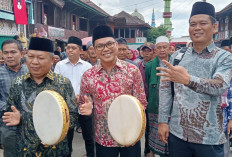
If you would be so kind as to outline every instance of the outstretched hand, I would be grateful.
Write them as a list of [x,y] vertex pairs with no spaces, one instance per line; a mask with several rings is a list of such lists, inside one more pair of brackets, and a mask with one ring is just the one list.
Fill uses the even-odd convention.
[[165,72],[163,73],[157,73],[157,76],[163,76],[164,78],[160,80],[163,81],[170,81],[186,85],[188,85],[190,81],[190,76],[186,69],[184,67],[178,66],[174,66],[167,61],[166,60],[162,60],[165,65],[169,67],[168,68],[158,67],[157,66],[157,70]]
[[11,108],[13,112],[5,112],[3,116],[2,117],[4,123],[6,123],[6,126],[15,126],[19,124],[20,122],[20,112],[13,106],[11,106]]
[[92,104],[92,103],[87,96],[84,96],[85,102],[84,104],[80,104],[79,110],[80,108],[81,115],[91,115],[92,111],[92,107],[93,109]]

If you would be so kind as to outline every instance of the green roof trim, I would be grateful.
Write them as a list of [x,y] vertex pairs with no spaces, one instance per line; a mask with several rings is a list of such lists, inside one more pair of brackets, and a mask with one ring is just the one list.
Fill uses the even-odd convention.
[[[74,0],[73,2],[76,2],[78,4],[82,6],[85,8],[97,14],[98,14],[105,17],[107,17],[108,16],[100,12],[98,10],[95,9],[82,2],[80,0]],[[72,2],[72,1],[71,2]]]
[[0,11],[0,18],[8,20],[13,20],[14,22],[14,14]]
[[127,43],[127,45],[143,45],[145,43]]

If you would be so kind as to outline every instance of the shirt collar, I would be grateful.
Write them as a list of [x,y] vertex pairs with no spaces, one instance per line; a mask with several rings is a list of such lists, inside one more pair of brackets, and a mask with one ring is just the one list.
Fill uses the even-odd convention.
[[[54,73],[50,70],[45,77],[49,78],[50,80],[54,80]],[[30,73],[26,73],[25,76],[25,80],[27,80],[29,78],[33,79],[32,78]]]
[[[4,67],[9,71],[16,72],[12,70],[6,65],[6,64],[5,62]],[[22,68],[22,64],[20,64],[20,67],[18,71],[17,72]]]
[[[214,42],[212,42],[212,43],[208,45],[205,49],[202,50],[202,52],[200,52],[200,54],[204,52],[208,52],[211,53],[215,48],[216,47]],[[194,52],[196,52],[193,47],[192,48]]]
[[[116,63],[114,67],[116,67],[121,68],[122,66],[122,61],[117,58],[117,59]],[[96,64],[96,68],[97,72],[98,72],[103,69],[102,64],[101,66],[101,62],[99,62]]]
[[[85,61],[80,58],[79,59],[78,61],[74,66],[80,63],[83,64]],[[68,59],[70,58],[66,58],[64,61],[64,63],[67,63],[65,64],[69,63],[73,65],[73,63],[70,63],[72,62]]]

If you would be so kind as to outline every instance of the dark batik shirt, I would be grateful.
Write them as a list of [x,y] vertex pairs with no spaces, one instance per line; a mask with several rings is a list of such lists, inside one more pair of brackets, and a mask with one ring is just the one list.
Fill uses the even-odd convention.
[[[192,47],[187,50],[183,58],[180,62],[179,65],[185,68],[190,75],[190,82],[188,86],[177,83],[174,84],[175,96],[172,102],[172,98],[170,82],[162,82],[160,86],[159,119],[159,123],[168,123],[168,119],[171,115],[171,119],[169,124],[170,128],[170,132],[179,138],[192,143],[215,145],[221,144],[226,142],[226,140],[223,128],[223,117],[221,107],[221,95],[229,88],[232,71],[232,54],[217,47],[212,43],[201,52],[197,53]],[[173,63],[174,59],[178,55],[178,51],[173,54],[170,62]]]
[[54,74],[51,70],[44,79],[41,84],[37,84],[31,77],[29,73],[17,78],[17,79],[12,82],[12,86],[10,90],[9,98],[7,104],[7,111],[11,111],[10,106],[13,105],[19,110],[21,115],[21,119],[20,123],[17,128],[17,156],[22,157],[33,157],[37,155],[41,155],[41,157],[62,157],[66,156],[69,152],[68,148],[67,137],[62,141],[58,144],[57,144],[55,148],[51,146],[47,147],[43,146],[35,131],[33,124],[32,112],[33,108],[34,101],[37,95],[41,92],[45,90],[53,90],[59,93],[63,97],[67,104],[69,108],[70,114],[70,127],[73,128],[76,122],[78,117],[78,113],[76,100],[73,88],[70,81],[66,78],[58,74]]

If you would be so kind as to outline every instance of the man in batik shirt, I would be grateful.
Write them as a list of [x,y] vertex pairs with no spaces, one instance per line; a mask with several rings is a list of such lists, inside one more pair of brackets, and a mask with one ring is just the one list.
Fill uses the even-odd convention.
[[[142,77],[138,68],[132,64],[125,61],[119,60],[117,57],[118,49],[118,45],[113,36],[111,28],[107,26],[99,26],[94,29],[93,34],[93,42],[97,55],[100,60],[100,62],[89,70],[84,73],[82,77],[80,97],[80,104],[84,101],[82,96],[86,95],[92,97],[94,105],[95,138],[96,144],[96,155],[99,157],[106,157],[117,156],[120,154],[121,157],[141,157],[141,145],[139,140],[134,146],[126,147],[121,147],[112,137],[109,132],[107,121],[108,110],[111,104],[115,98],[123,94],[132,95],[138,99],[141,102],[145,110],[147,103],[143,83]],[[80,105],[80,110],[85,107]]]
[[[205,2],[196,2],[193,6],[189,22],[189,34],[193,44],[185,52],[183,57],[182,50],[175,52],[170,59],[171,64],[166,61],[163,61],[169,68],[158,68],[156,69],[165,72],[157,74],[158,76],[162,76],[159,95],[159,134],[160,138],[163,142],[168,143],[169,155],[171,157],[190,157],[194,156],[201,157],[224,157],[224,144],[226,141],[225,135],[223,129],[223,117],[221,107],[221,95],[228,89],[232,73],[232,55],[228,52],[215,46],[213,40],[213,36],[216,32],[217,28],[215,9],[212,4]],[[170,81],[174,82],[174,97],[172,94],[172,90]],[[179,60],[178,66],[173,66],[175,61]],[[171,117],[170,122],[169,117]]]
[[23,157],[33,157],[37,156],[46,157],[66,157],[69,153],[67,138],[66,138],[55,146],[46,146],[42,144],[35,131],[34,124],[33,126],[32,112],[34,101],[37,95],[41,92],[45,90],[52,90],[57,92],[63,97],[67,104],[69,108],[70,116],[70,128],[74,127],[77,120],[78,113],[77,112],[77,107],[75,95],[70,81],[66,78],[58,74],[53,73],[50,69],[52,64],[53,56],[53,43],[51,40],[42,38],[31,38],[29,49],[26,60],[29,71],[29,73],[25,74],[13,81],[12,86],[10,89],[9,98],[6,106],[6,111],[3,117],[3,122],[5,122],[7,127],[17,126],[17,152],[14,156]]

